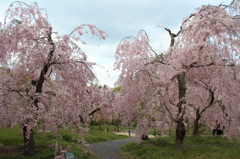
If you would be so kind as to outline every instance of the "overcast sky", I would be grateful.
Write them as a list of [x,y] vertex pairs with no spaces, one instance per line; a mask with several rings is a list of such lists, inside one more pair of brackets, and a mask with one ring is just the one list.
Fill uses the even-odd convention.
[[[101,83],[101,85],[105,84],[112,87],[117,79],[119,73],[113,70],[113,65],[115,60],[114,56],[118,43],[125,37],[133,35],[135,36],[140,29],[145,30],[149,36],[154,49],[160,52],[166,50],[169,44],[169,39],[166,32],[157,27],[160,25],[170,28],[175,34],[179,29],[179,27],[183,18],[196,11],[196,9],[202,5],[213,4],[211,5],[228,4],[233,0],[34,0],[23,0],[21,1],[31,5],[33,2],[37,2],[40,8],[43,8],[47,10],[49,21],[52,25],[54,31],[57,31],[61,34],[69,34],[76,27],[81,24],[85,24],[90,23],[105,31],[109,37],[105,41],[101,41],[94,39],[91,40],[87,39],[86,45],[80,47],[86,52],[89,61],[95,62],[101,66],[94,67],[94,72]],[[9,0],[0,0],[0,21],[2,21],[4,13],[13,1]]]

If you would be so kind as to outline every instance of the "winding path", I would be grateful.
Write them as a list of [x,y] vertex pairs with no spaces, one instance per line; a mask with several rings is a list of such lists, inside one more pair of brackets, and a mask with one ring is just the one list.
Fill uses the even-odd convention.
[[89,148],[93,151],[93,152],[96,156],[99,159],[119,159],[121,158],[117,156],[117,153],[119,153],[121,149],[120,148],[121,146],[130,142],[137,142],[139,139],[134,138],[130,137],[131,138],[117,140],[101,142],[102,143],[90,144]]

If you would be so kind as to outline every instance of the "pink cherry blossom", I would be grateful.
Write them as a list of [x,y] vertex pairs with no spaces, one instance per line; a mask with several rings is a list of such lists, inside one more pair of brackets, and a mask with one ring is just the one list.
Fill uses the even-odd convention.
[[158,53],[149,45],[149,41],[146,33],[142,30],[134,37],[129,37],[122,40],[117,48],[116,55],[115,69],[122,71],[116,84],[121,86],[121,95],[115,100],[123,125],[131,125],[134,121],[138,123],[137,127],[140,135],[150,127],[162,130],[172,129],[176,129],[176,146],[182,146],[186,131],[185,126],[193,126],[197,133],[198,124],[201,123],[211,127],[213,122],[218,119],[226,128],[226,135],[230,137],[239,136],[239,130],[235,128],[239,126],[239,87],[239,51],[240,41],[239,37],[240,27],[239,19],[227,11],[228,9],[233,10],[239,13],[239,9],[238,1],[233,1],[233,3],[227,7],[206,5],[199,7],[197,11],[184,19],[180,28],[179,32],[175,34],[168,28],[160,26],[161,28],[168,32],[171,38],[170,47],[165,54]]
[[[106,33],[93,25],[81,25],[75,29],[70,35],[60,35],[56,32],[54,32],[52,27],[48,21],[47,15],[44,10],[40,10],[36,3],[29,5],[22,2],[14,2],[7,11],[4,23],[0,28],[0,59],[2,68],[0,70],[1,77],[0,82],[1,97],[0,98],[0,114],[1,126],[13,127],[20,123],[23,129],[26,149],[25,154],[30,156],[34,156],[34,139],[32,133],[33,129],[37,127],[44,131],[49,130],[53,132],[57,130],[59,126],[67,128],[77,128],[81,134],[88,130],[83,128],[83,124],[87,125],[90,121],[89,117],[89,113],[97,107],[101,107],[103,102],[107,102],[99,92],[95,93],[96,89],[91,90],[91,95],[87,91],[88,85],[95,82],[96,78],[92,71],[94,63],[87,61],[87,56],[74,41],[81,37],[81,29],[88,29],[96,36],[100,39],[105,39]],[[96,107],[92,107],[92,103],[96,103]]]

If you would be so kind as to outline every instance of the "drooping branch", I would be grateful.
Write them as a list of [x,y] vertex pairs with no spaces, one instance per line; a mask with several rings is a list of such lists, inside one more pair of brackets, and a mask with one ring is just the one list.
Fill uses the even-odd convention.
[[101,108],[97,108],[95,109],[91,112],[87,115],[90,116],[91,116],[97,112],[101,110]]
[[21,96],[24,96],[20,93],[24,92],[27,92],[27,89],[13,89],[7,85],[6,84],[2,84],[8,89],[9,92],[15,92]]
[[202,115],[203,111],[204,112],[213,105],[215,99],[214,96],[214,90],[213,92],[210,88],[208,91],[209,91],[210,95],[209,99],[210,98],[208,105],[202,109],[202,111],[198,114]]

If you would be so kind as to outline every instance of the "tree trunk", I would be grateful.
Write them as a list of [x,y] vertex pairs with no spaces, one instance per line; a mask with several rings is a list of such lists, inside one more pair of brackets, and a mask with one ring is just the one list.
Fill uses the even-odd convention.
[[[30,132],[27,132],[27,126],[23,126],[24,143],[25,148],[24,151],[24,155],[26,155],[32,157],[35,155],[35,148],[34,144],[35,146],[34,141],[33,131],[31,128]],[[28,134],[29,133],[31,134]]]
[[[29,130],[28,132],[27,127],[28,126],[23,125],[24,144],[25,148],[24,151],[24,155],[31,157],[33,157],[35,154],[35,145],[33,133],[33,129]],[[45,64],[40,74],[40,76],[36,84],[36,93],[41,93],[42,91],[43,84],[45,80],[44,76],[46,75],[46,71],[47,72],[49,67]],[[38,111],[39,107],[38,104],[39,100],[40,99],[36,98],[33,103],[37,111]],[[34,113],[35,117],[34,117],[37,121],[38,113]]]
[[[55,46],[51,36],[52,33],[50,28],[50,32],[48,34],[48,41],[52,48],[49,52],[48,55],[48,63],[46,63],[44,64],[42,69],[40,73],[39,79],[36,81],[31,81],[32,85],[36,87],[35,93],[42,93],[43,84],[45,80],[45,77],[49,69],[52,62],[51,60],[54,52],[55,50]],[[29,132],[27,129],[27,126],[23,125],[24,144],[25,147],[24,154],[25,155],[32,157],[35,155],[35,146],[33,133],[33,129],[32,128]],[[38,107],[39,99],[38,98],[34,99],[34,102],[33,102],[37,112],[38,112],[39,106]],[[38,114],[39,113],[35,113],[35,120],[37,120]]]
[[176,147],[178,147],[182,146],[184,138],[185,138],[186,131],[185,126],[183,122],[183,118],[180,118],[177,122],[176,134],[175,141]]
[[197,109],[196,112],[196,117],[194,121],[193,127],[193,131],[192,136],[197,136],[198,135],[199,125],[199,123],[198,125],[201,115],[200,117],[199,109]]
[[186,94],[186,88],[185,73],[183,72],[177,76],[178,83],[179,97],[179,101],[177,105],[178,109],[178,115],[176,131],[175,137],[176,135],[175,142],[176,146],[178,147],[182,146],[184,138],[185,138],[186,131],[184,123],[183,117],[185,113],[185,111],[183,105],[186,104],[185,98]]

